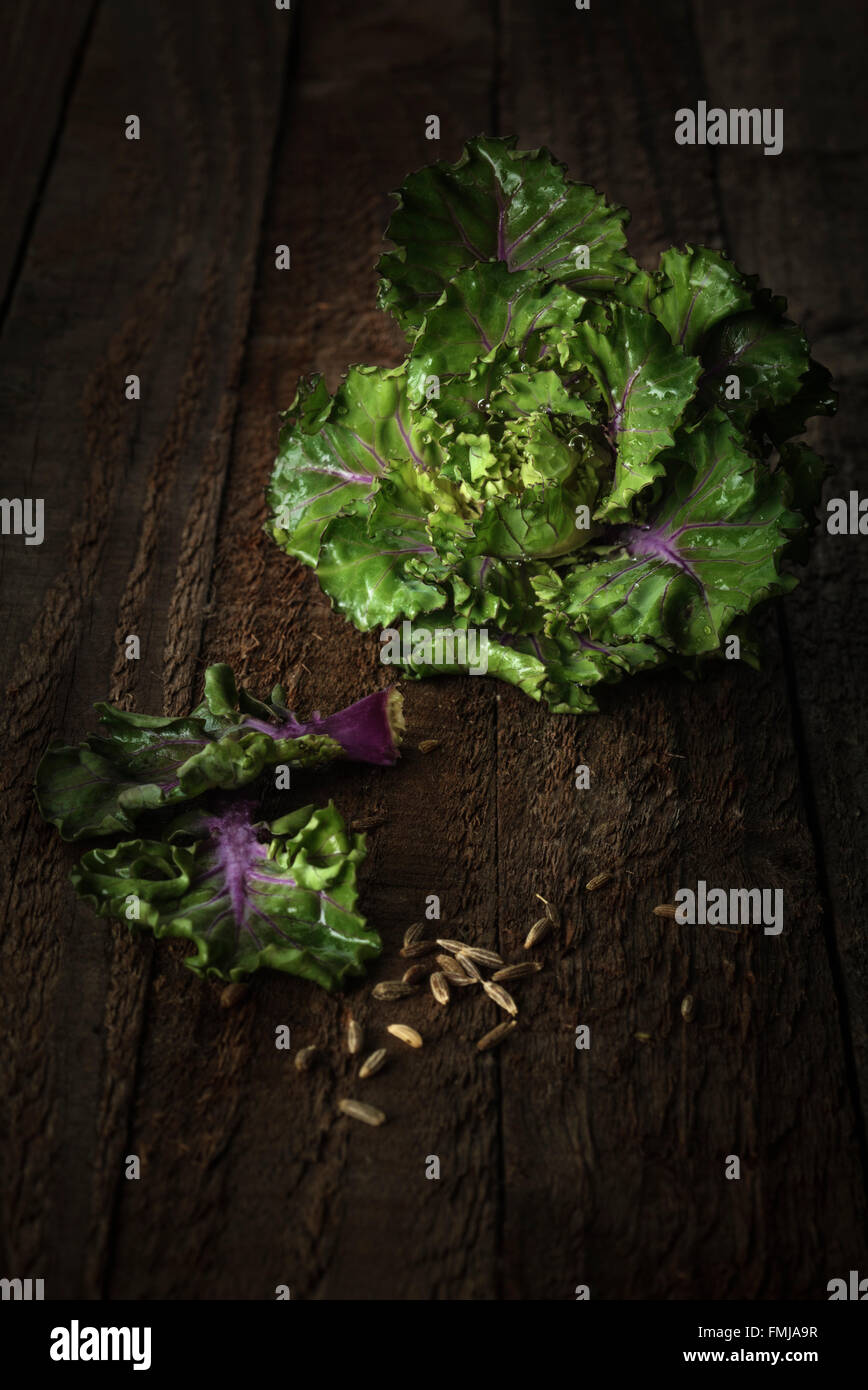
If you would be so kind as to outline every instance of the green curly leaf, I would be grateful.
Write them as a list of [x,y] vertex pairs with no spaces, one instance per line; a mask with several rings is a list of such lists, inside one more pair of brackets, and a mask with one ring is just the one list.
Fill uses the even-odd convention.
[[500,261],[511,274],[529,271],[547,280],[567,283],[582,292],[607,288],[636,272],[635,264],[624,250],[626,209],[609,206],[593,188],[567,180],[564,168],[544,149],[517,152],[514,140],[480,138],[469,141],[456,164],[438,163],[410,175],[396,196],[398,203],[386,233],[397,249],[383,256],[378,266],[382,276],[379,301],[409,332],[418,328],[426,314],[460,270],[477,262]]
[[188,802],[211,790],[231,790],[248,785],[277,764],[306,769],[345,757],[384,764],[396,760],[399,737],[392,710],[393,692],[382,691],[337,714],[301,722],[279,703],[266,704],[237,689],[228,666],[210,666],[205,679],[205,701],[187,718],[177,719],[140,715],[97,704],[101,730],[77,746],[50,745],[36,773],[36,795],[41,815],[70,840],[132,831],[141,815]]
[[350,975],[362,975],[364,963],[380,954],[381,941],[357,911],[356,867],[364,856],[364,836],[349,837],[334,805],[319,809],[308,806],[269,826],[256,825],[249,805],[237,803],[221,814],[200,816],[197,839],[183,844],[179,836],[162,840],[139,839],[88,851],[71,875],[76,892],[100,915],[117,918],[134,929],[150,929],[156,938],[176,937],[190,941],[197,950],[185,963],[198,974],[236,980],[265,967],[301,976],[332,990]]
[[780,573],[777,562],[792,535],[802,531],[803,520],[787,507],[787,493],[780,476],[767,474],[741,446],[730,422],[716,410],[698,428],[680,438],[667,461],[671,483],[665,500],[645,524],[617,528],[611,547],[594,562],[574,571],[564,580],[564,612],[574,621],[585,623],[592,634],[608,642],[636,641],[653,632],[657,642],[689,656],[719,648],[734,617],[750,612],[760,600],[791,590],[796,581]]

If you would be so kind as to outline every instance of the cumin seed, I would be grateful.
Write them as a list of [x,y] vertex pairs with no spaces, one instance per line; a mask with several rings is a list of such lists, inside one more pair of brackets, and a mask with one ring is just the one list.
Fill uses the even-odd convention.
[[512,996],[500,985],[486,981],[483,981],[483,989],[487,996],[493,1000],[498,1006],[514,1016],[518,1014],[518,1008]]
[[446,976],[442,971],[438,971],[429,976],[429,984],[432,994],[437,1002],[444,1006],[448,1004],[450,1000],[450,995],[449,984]]
[[380,982],[374,986],[372,993],[374,998],[381,1000],[395,1000],[407,997],[416,992],[414,986],[401,980],[389,980]]
[[294,1064],[297,1071],[302,1072],[306,1072],[310,1070],[313,1065],[317,1055],[317,1048],[311,1044],[301,1049],[296,1055]]
[[416,1030],[409,1026],[404,1024],[389,1024],[387,1030],[390,1034],[412,1047],[417,1049],[423,1047],[423,1040],[420,1034]]
[[458,962],[468,977],[477,982],[482,981],[482,974],[474,960],[465,952],[459,952],[455,958]]
[[505,966],[494,973],[491,978],[492,982],[498,983],[522,978],[537,973],[543,969],[542,963],[535,961],[525,961]]
[[477,1041],[476,1046],[478,1051],[485,1051],[500,1044],[517,1025],[516,1019],[511,1018],[496,1026]]
[[338,1108],[344,1114],[372,1126],[379,1126],[385,1122],[386,1116],[383,1112],[375,1107],[350,1099],[343,1099],[338,1101]]
[[451,980],[460,984],[469,978],[467,973],[462,966],[454,957],[442,954],[438,954],[435,958],[436,962],[444,974]]
[[559,912],[551,902],[538,893],[533,894],[544,904],[546,911],[546,915],[554,927],[560,926],[560,919]]
[[607,871],[603,871],[590,879],[585,885],[586,891],[594,891],[609,882],[613,876],[611,872]]
[[400,957],[410,959],[419,958],[430,954],[436,950],[436,942],[428,940],[416,940],[402,947],[399,952]]
[[524,942],[524,949],[527,950],[531,949],[546,937],[550,932],[552,925],[550,917],[543,917],[534,922],[527,935]]
[[364,1062],[360,1068],[359,1075],[360,1079],[365,1079],[373,1075],[381,1069],[386,1059],[387,1053],[385,1048],[380,1048],[371,1053]]
[[461,954],[468,957],[477,962],[491,966],[502,966],[504,963],[502,957],[495,951],[483,948],[472,946],[467,946],[462,948]]

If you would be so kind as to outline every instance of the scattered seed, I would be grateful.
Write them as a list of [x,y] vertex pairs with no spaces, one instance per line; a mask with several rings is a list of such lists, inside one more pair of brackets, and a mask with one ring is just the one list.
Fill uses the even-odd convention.
[[502,957],[496,952],[488,949],[470,946],[465,946],[460,953],[460,954],[480,963],[491,966],[500,966],[504,964]]
[[525,961],[505,966],[497,971],[491,976],[492,982],[496,983],[509,981],[522,978],[529,975],[537,973],[543,969],[541,962],[531,961]]
[[500,1007],[515,1017],[518,1012],[518,1008],[512,996],[500,985],[484,981],[483,988],[487,996],[493,1000]]
[[410,959],[419,958],[430,954],[436,950],[436,942],[429,940],[417,940],[401,948],[399,953],[401,957]]
[[695,1001],[693,996],[689,994],[683,998],[681,1005],[681,1015],[685,1022],[689,1022],[693,1020],[695,1009]]
[[388,980],[377,983],[372,991],[373,997],[379,1000],[395,1000],[406,997],[415,993],[415,987],[401,980]]
[[517,1025],[516,1019],[512,1018],[498,1025],[487,1033],[477,1042],[476,1046],[479,1051],[484,1051],[500,1044]]
[[386,1059],[387,1053],[385,1048],[380,1048],[369,1055],[362,1065],[359,1072],[359,1078],[364,1079],[370,1077],[380,1070]]
[[651,1035],[646,1032],[634,1032],[634,1038],[642,1042],[649,1042],[651,1039]]
[[497,952],[458,941],[449,939],[437,939],[437,944],[454,955],[468,957],[473,960],[483,964],[499,966],[503,964],[502,958]]
[[384,815],[369,815],[371,816],[358,818],[353,820],[350,825],[350,829],[355,832],[361,832],[374,829],[380,826],[386,822],[388,817]]
[[546,909],[546,915],[553,926],[560,927],[560,919],[559,912],[552,903],[545,899],[542,895],[535,893],[535,895],[544,905]]
[[350,1020],[347,1027],[347,1049],[350,1054],[358,1054],[361,1050],[364,1039],[364,1035],[362,1027],[356,1020]]
[[404,934],[403,943],[404,947],[409,946],[420,938],[425,929],[425,923],[420,921],[412,924],[408,927]]
[[475,981],[482,981],[482,975],[476,962],[465,952],[459,952],[455,958],[469,978]]
[[429,981],[431,992],[437,1002],[442,1005],[448,1005],[450,998],[450,993],[448,980],[442,971],[437,971],[430,976]]
[[243,982],[237,981],[229,984],[223,989],[220,995],[220,1006],[224,1009],[229,1009],[238,1005],[246,998],[250,991],[250,986]]
[[426,754],[433,751],[440,746],[440,740],[434,739],[429,739],[423,740],[418,744],[418,749],[421,753]]
[[661,904],[653,907],[653,914],[659,917],[675,919],[677,911],[676,904]]
[[528,950],[537,944],[547,936],[551,929],[552,923],[550,917],[544,917],[539,919],[532,925],[524,942],[524,949]]
[[611,872],[607,871],[603,871],[590,879],[585,885],[586,891],[594,891],[609,882],[613,876]]
[[338,1101],[338,1108],[343,1114],[362,1121],[370,1126],[378,1126],[384,1123],[386,1119],[384,1112],[372,1106],[350,1099],[343,1099]]
[[447,976],[449,980],[461,984],[466,982],[469,978],[468,974],[461,965],[454,957],[442,954],[438,954],[435,958],[438,965],[443,973]]
[[302,1072],[306,1072],[310,1070],[314,1063],[317,1053],[317,1048],[311,1044],[303,1048],[297,1053],[294,1064],[297,1071]]
[[423,1040],[420,1034],[416,1030],[409,1026],[404,1024],[389,1024],[387,1030],[390,1034],[414,1048],[421,1048],[423,1044]]
[[402,977],[402,983],[412,986],[419,984],[430,974],[433,962],[415,963],[407,969]]
[[479,984],[480,980],[472,976],[459,966],[459,971],[452,975],[447,973],[447,980],[451,986],[456,986],[460,988],[467,987],[472,987]]

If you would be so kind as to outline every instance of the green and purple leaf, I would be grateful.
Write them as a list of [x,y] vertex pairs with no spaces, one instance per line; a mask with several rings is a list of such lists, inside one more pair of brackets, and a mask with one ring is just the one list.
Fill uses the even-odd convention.
[[190,941],[197,950],[185,963],[198,974],[236,981],[263,967],[301,976],[331,990],[351,975],[362,975],[364,964],[381,953],[381,941],[357,911],[356,868],[364,856],[364,836],[349,837],[334,805],[318,809],[308,806],[269,826],[256,824],[253,805],[237,801],[221,811],[202,815],[192,844],[179,834],[160,840],[140,839],[87,851],[71,876],[76,891],[99,915],[116,918],[135,929],[150,929],[157,938],[176,937]]
[[574,365],[585,366],[598,385],[602,399],[604,427],[615,458],[613,484],[596,511],[596,517],[612,521],[629,519],[632,499],[665,471],[659,454],[674,441],[674,431],[688,402],[694,395],[699,374],[699,363],[671,341],[666,331],[652,315],[629,306],[612,304],[606,317],[599,313],[591,320],[576,324],[572,349]]
[[279,688],[274,691],[279,703],[263,703],[238,690],[228,666],[210,666],[205,679],[206,700],[188,718],[176,719],[138,715],[103,704],[96,705],[102,731],[76,746],[52,745],[43,756],[36,774],[36,798],[43,818],[57,826],[65,840],[130,832],[141,815],[188,802],[211,790],[231,790],[248,785],[277,764],[306,769],[344,757],[378,764],[396,761],[401,727],[400,698],[394,690],[379,691],[338,714],[303,722],[282,707]]
[[648,307],[666,329],[672,342],[690,354],[697,354],[708,331],[719,322],[733,314],[750,310],[753,306],[753,299],[745,279],[736,268],[722,253],[708,248],[687,246],[684,250],[670,249],[661,255],[660,264],[666,287],[651,300]]
[[386,233],[397,249],[383,256],[378,266],[382,276],[379,303],[394,314],[405,330],[414,331],[459,271],[478,262],[499,261],[511,275],[529,271],[548,282],[566,283],[583,293],[608,289],[633,274],[637,268],[625,250],[626,209],[609,206],[593,188],[567,180],[564,168],[544,149],[517,152],[514,140],[479,138],[469,141],[457,163],[440,162],[410,175],[396,196],[398,203]]
[[601,552],[595,562],[576,569],[564,581],[563,610],[573,620],[586,624],[592,635],[606,642],[640,641],[652,633],[656,642],[682,654],[697,655],[719,647],[734,617],[749,613],[760,600],[791,590],[796,580],[779,572],[778,563],[791,538],[803,529],[803,519],[789,508],[783,476],[770,474],[740,445],[736,431],[722,413],[714,410],[698,428],[681,436],[666,462],[670,486],[665,499],[647,523],[614,528],[609,553]]

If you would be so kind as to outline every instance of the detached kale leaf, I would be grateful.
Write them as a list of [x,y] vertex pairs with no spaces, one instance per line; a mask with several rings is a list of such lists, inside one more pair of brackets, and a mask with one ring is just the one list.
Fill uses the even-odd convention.
[[381,940],[356,910],[356,866],[364,857],[364,836],[349,837],[333,804],[321,809],[310,805],[268,825],[256,824],[253,805],[237,801],[218,814],[203,814],[157,841],[140,839],[86,851],[71,878],[76,891],[96,912],[153,931],[155,937],[180,937],[194,942],[198,953],[184,962],[197,973],[235,980],[264,966],[305,977],[331,990],[348,975],[362,975],[364,963],[380,954]]
[[[626,209],[609,206],[593,188],[571,182],[547,150],[518,151],[514,141],[478,137],[455,164],[439,162],[407,177],[387,232],[394,246],[381,260],[380,305],[393,313],[408,337],[406,360],[400,367],[353,366],[333,396],[316,375],[302,382],[284,420],[268,495],[268,531],[279,546],[312,567],[337,609],[362,630],[410,624],[414,635],[484,626],[489,636],[488,671],[563,712],[596,708],[592,687],[670,661],[687,671],[736,633],[753,661],[749,616],[757,603],[794,587],[785,564],[804,559],[824,475],[823,463],[804,444],[791,444],[810,418],[836,409],[828,371],[812,360],[803,333],[785,314],[786,306],[715,249],[688,246],[666,250],[654,272],[640,269],[625,250]],[[424,645],[404,669],[417,676],[470,669],[467,663],[425,663]]]
[[304,806],[266,824],[255,807],[256,781],[280,764],[304,769],[342,758],[383,766],[395,763],[404,726],[401,695],[393,688],[377,692],[332,715],[300,720],[286,706],[279,685],[265,703],[238,688],[229,667],[217,664],[206,671],[204,701],[183,719],[141,716],[98,704],[102,732],[73,747],[50,746],[37,769],[36,792],[40,812],[69,840],[127,835],[141,819],[140,837],[87,850],[70,876],[76,890],[98,913],[163,936],[187,938],[198,950],[186,963],[196,972],[235,980],[263,966],[303,976],[331,990],[381,952],[380,940],[357,911],[356,869],[364,854],[364,835],[349,836],[335,807]]
[[276,686],[267,704],[238,689],[229,666],[215,664],[206,671],[204,700],[187,718],[173,719],[128,713],[103,703],[96,705],[103,731],[72,747],[52,745],[41,760],[36,779],[37,800],[43,817],[57,826],[65,840],[131,831],[142,813],[188,801],[211,789],[229,790],[247,785],[272,766],[312,767],[341,757],[388,766],[396,760],[401,721],[400,698],[393,689],[375,693],[325,720],[317,714],[304,723],[283,706],[283,691]]

